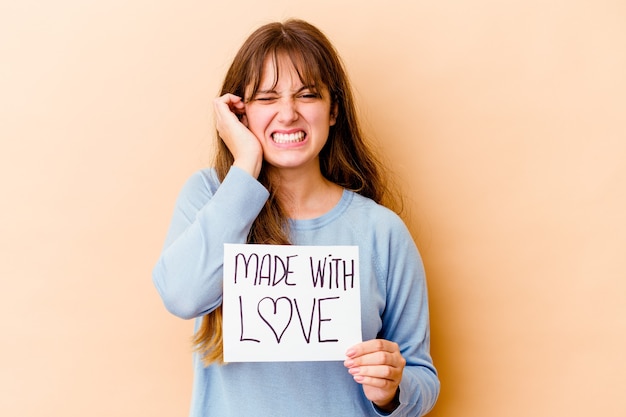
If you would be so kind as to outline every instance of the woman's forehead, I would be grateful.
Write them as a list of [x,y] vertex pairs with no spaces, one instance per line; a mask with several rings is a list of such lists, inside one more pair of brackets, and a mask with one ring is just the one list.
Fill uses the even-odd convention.
[[281,81],[284,82],[289,82],[293,84],[302,84],[303,82],[301,72],[297,69],[295,64],[292,59],[285,54],[282,54],[275,57],[269,55],[265,58],[262,70],[260,74],[260,79],[259,86],[262,90],[274,87]]

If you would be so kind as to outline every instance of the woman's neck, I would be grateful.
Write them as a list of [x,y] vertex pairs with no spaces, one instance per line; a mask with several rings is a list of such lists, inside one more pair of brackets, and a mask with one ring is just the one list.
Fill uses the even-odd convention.
[[309,219],[319,217],[332,209],[339,201],[343,192],[342,187],[324,178],[319,170],[308,171],[307,173],[284,170],[271,172],[272,180],[277,187],[276,195],[282,206],[289,218],[296,219]]

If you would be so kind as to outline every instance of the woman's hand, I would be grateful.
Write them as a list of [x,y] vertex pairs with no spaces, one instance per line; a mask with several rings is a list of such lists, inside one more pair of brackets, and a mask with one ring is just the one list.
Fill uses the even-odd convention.
[[399,349],[397,343],[381,339],[376,339],[360,343],[352,347],[346,352],[347,358],[344,363],[356,382],[362,385],[366,397],[382,410],[389,412],[393,411],[399,404],[396,396],[406,362]]
[[242,98],[228,93],[215,99],[214,104],[217,131],[234,157],[234,161],[233,165],[239,167],[257,178],[260,172],[263,158],[263,152],[261,144],[259,140],[247,127],[247,120],[245,112],[245,104]]

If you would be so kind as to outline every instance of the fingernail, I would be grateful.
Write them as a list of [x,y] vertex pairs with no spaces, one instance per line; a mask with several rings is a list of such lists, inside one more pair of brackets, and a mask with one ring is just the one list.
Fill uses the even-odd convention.
[[356,353],[356,350],[352,348],[351,348],[346,351],[346,356],[351,357]]
[[345,361],[344,362],[344,366],[347,367],[352,367],[354,365],[354,361],[350,359],[349,359]]
[[353,375],[357,375],[360,371],[360,368],[356,367],[357,368],[351,368],[349,369],[349,373]]

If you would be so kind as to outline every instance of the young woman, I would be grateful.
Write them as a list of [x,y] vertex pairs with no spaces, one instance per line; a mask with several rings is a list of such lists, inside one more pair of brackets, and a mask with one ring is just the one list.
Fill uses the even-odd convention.
[[[422,416],[433,407],[439,392],[439,381],[429,353],[429,321],[426,284],[421,258],[403,221],[385,205],[390,201],[380,165],[362,138],[348,80],[338,55],[328,40],[316,27],[298,19],[270,24],[257,29],[241,47],[225,77],[221,93],[214,103],[218,136],[214,168],[199,171],[189,179],[179,196],[164,248],[153,272],[153,280],[168,310],[182,319],[196,318],[195,349],[195,372],[191,411],[191,417],[292,416]],[[359,249],[361,289],[362,333],[364,342],[347,349],[345,362],[298,362],[222,363],[221,299],[224,243],[247,243],[313,245],[357,245]]]

